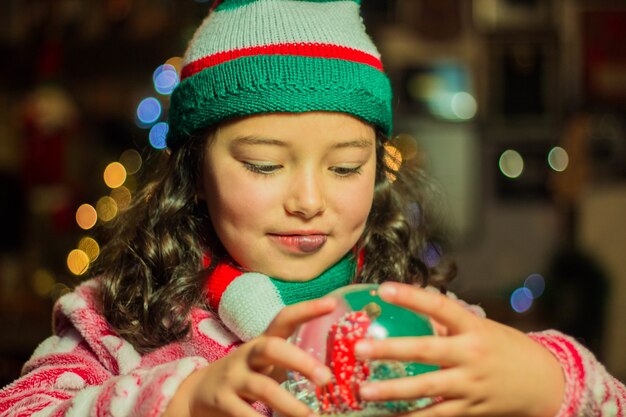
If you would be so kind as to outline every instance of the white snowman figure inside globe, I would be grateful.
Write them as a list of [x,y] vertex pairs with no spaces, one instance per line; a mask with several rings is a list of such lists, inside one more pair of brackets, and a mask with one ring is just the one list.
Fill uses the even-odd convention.
[[390,415],[410,411],[432,404],[432,398],[423,398],[411,400],[372,402],[361,400],[358,394],[361,384],[365,382],[413,376],[440,369],[436,366],[412,362],[404,362],[392,360],[363,360],[356,357],[353,346],[361,339],[384,339],[390,337],[421,336],[435,335],[430,321],[427,317],[384,301],[378,295],[378,285],[368,284],[353,284],[334,291],[329,295],[338,299],[338,307],[331,313],[303,324],[294,333],[289,340],[324,363],[331,369],[332,377],[330,382],[324,386],[319,387],[298,372],[288,372],[288,380],[284,382],[284,387],[320,415],[329,416],[352,416],[367,417]]

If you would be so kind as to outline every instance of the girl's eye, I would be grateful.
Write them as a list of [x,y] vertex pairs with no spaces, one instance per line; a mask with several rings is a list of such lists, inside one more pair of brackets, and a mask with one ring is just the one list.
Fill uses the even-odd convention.
[[332,171],[339,176],[343,177],[352,176],[350,175],[360,174],[362,166],[357,166],[359,167],[335,167],[331,168]]
[[260,174],[267,175],[272,174],[278,171],[282,167],[279,165],[273,165],[257,164],[243,161],[243,164],[246,169],[252,172]]

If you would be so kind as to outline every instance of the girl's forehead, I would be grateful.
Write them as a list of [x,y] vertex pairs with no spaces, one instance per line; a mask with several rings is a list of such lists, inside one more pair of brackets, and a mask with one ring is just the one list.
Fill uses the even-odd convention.
[[216,132],[218,137],[230,139],[239,139],[242,144],[254,144],[258,140],[265,139],[279,141],[307,141],[320,140],[326,138],[333,138],[337,140],[356,140],[360,139],[368,141],[375,139],[375,132],[373,127],[367,123],[353,116],[344,113],[326,112],[307,112],[303,113],[273,113],[251,116],[224,123]]

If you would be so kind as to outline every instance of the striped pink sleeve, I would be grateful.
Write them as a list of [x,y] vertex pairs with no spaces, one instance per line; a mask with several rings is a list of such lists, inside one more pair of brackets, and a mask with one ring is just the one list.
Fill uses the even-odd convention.
[[44,343],[48,345],[56,345],[58,349],[35,359],[36,364],[31,363],[27,364],[28,371],[20,378],[0,391],[0,417],[36,416],[40,417],[75,416],[112,416],[116,417],[131,416],[158,416],[163,412],[182,380],[194,370],[204,365],[204,361],[197,357],[187,358],[157,366],[150,369],[138,369],[123,375],[112,376],[79,341],[70,351],[62,351],[75,342],[64,337],[53,336]]
[[529,336],[546,348],[558,359],[562,367],[566,382],[566,390],[564,400],[557,417],[603,417],[626,416],[626,387],[620,382],[608,373],[604,366],[584,347],[572,338],[554,330],[544,331],[545,332],[530,333]]
[[26,416],[49,417],[66,416],[89,417],[110,416],[115,417],[136,416],[155,417],[162,414],[181,382],[194,370],[206,365],[207,361],[201,357],[174,358],[154,366],[141,366],[141,357],[129,343],[114,335],[104,320],[95,309],[89,286],[85,285],[61,298],[55,306],[55,334],[43,342],[35,351],[24,367],[20,378],[0,390],[0,417],[19,417]]

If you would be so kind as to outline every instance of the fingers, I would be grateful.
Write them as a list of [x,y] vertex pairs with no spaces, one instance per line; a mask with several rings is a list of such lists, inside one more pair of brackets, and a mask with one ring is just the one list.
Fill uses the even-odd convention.
[[426,315],[431,317],[445,326],[450,330],[451,334],[458,334],[464,331],[471,329],[476,320],[475,316],[457,303],[441,294],[429,292],[423,289],[410,285],[392,282],[386,282],[379,287],[379,294],[382,299],[386,301]]
[[[219,411],[221,415],[227,415],[241,417],[260,417],[260,414],[250,406],[250,404],[243,400],[237,395],[231,391],[229,392],[224,392],[216,396],[216,402],[213,408]],[[201,415],[205,413],[200,413]]]
[[264,334],[271,336],[275,336],[285,338],[291,336],[298,326],[303,323],[331,312],[336,306],[336,300],[329,297],[298,303],[284,308],[274,319],[270,324]]
[[358,342],[355,347],[355,352],[358,357],[362,359],[389,359],[394,360],[416,362],[441,366],[446,368],[462,364],[467,361],[468,351],[464,348],[463,341],[457,337],[421,336],[419,337],[405,337],[391,338],[383,340],[363,340]]
[[257,399],[267,405],[280,415],[287,417],[307,417],[313,414],[311,409],[301,401],[296,398],[278,385],[275,381],[268,377],[260,374],[256,374],[251,376],[247,382],[247,390],[253,399]]
[[265,337],[260,339],[251,349],[248,358],[249,365],[252,369],[259,370],[264,369],[270,366],[293,370],[301,373],[310,380],[319,385],[327,384],[332,376],[330,370],[319,361],[299,348],[283,339],[276,337]]
[[433,327],[435,334],[439,336],[448,336],[449,332],[446,326],[443,325],[431,317],[430,320],[431,324]]
[[440,397],[450,399],[459,398],[466,394],[467,387],[464,382],[462,373],[456,369],[448,369],[423,374],[413,377],[400,378],[382,381],[368,383],[361,386],[360,393],[362,399],[368,401],[410,400],[415,398]]

